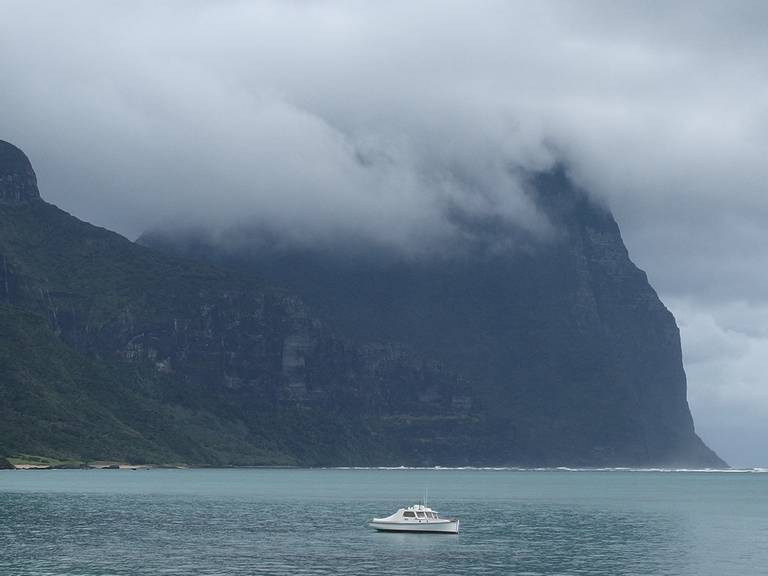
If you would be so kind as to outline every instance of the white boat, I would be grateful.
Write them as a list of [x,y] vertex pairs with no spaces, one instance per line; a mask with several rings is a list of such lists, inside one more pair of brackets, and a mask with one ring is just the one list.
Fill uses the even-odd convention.
[[440,518],[437,512],[421,504],[417,504],[406,508],[402,508],[388,517],[371,519],[369,523],[370,527],[380,531],[401,532],[416,532],[457,534],[459,530],[459,518]]

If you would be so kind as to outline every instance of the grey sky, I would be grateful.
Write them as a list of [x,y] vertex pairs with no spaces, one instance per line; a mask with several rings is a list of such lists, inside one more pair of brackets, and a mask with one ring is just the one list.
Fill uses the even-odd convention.
[[542,168],[560,156],[568,161],[576,178],[612,207],[634,260],[645,270],[681,326],[692,410],[702,437],[733,465],[768,465],[768,298],[768,194],[768,5],[763,2],[342,2],[0,2],[0,137],[21,146],[34,161],[44,197],[78,216],[133,237],[154,225],[204,222],[215,227],[255,219],[303,242],[344,234],[410,249],[441,241],[454,232],[442,209],[452,203],[479,214],[500,214],[537,233],[547,228],[521,194],[509,167]]

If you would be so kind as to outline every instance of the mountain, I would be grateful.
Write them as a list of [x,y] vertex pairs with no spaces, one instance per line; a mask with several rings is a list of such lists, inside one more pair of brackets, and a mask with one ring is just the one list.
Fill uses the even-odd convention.
[[679,333],[672,314],[664,307],[642,271],[631,262],[616,223],[609,211],[572,183],[561,165],[548,172],[529,175],[527,193],[555,231],[540,238],[526,237],[515,227],[495,221],[475,221],[462,215],[453,215],[467,241],[458,251],[454,245],[444,253],[414,256],[344,245],[301,248],[284,244],[254,230],[235,230],[212,237],[199,230],[150,232],[139,242],[178,255],[197,257],[247,270],[298,295],[334,330],[357,342],[378,343],[396,342],[420,357],[432,359],[461,376],[469,385],[466,400],[494,432],[492,448],[502,462],[591,465],[696,465],[723,464],[696,436],[687,401]]
[[79,220],[42,200],[28,159],[14,146],[0,141],[0,454],[30,453],[57,457],[221,465],[266,464],[337,465],[723,465],[695,434],[687,403],[677,327],[642,274],[629,260],[613,217],[570,183],[562,170],[533,177],[530,192],[559,231],[551,240],[514,242],[515,250],[497,249],[512,231],[467,221],[476,238],[466,251],[430,259],[412,259],[386,253],[274,248],[227,250],[200,234],[155,233],[144,235],[141,245]]
[[[224,465],[275,464],[345,464],[414,463],[471,458],[472,449],[459,453],[462,443],[481,441],[476,417],[443,404],[464,385],[440,366],[412,357],[395,346],[358,346],[326,329],[296,297],[225,269],[162,254],[135,244],[114,233],[80,221],[40,199],[32,166],[21,151],[7,143],[0,142],[0,413],[0,454],[28,453],[67,458]],[[418,402],[422,386],[439,391],[441,402]]]

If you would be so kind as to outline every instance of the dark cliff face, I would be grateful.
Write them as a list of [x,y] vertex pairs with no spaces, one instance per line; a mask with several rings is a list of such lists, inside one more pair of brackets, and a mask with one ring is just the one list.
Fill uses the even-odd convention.
[[[538,248],[509,255],[478,249],[471,257],[426,261],[296,251],[227,256],[197,236],[195,249],[221,262],[220,266],[154,251],[79,220],[38,199],[29,162],[18,150],[0,142],[8,202],[0,202],[0,453],[26,452],[60,456],[217,464],[522,464],[561,465],[721,464],[695,435],[687,408],[677,328],[640,271],[629,262],[613,218],[569,186],[561,173],[540,177],[530,188],[563,234]],[[189,245],[155,237],[154,242],[183,252]],[[246,262],[251,272],[227,266],[232,261]]]
[[631,263],[612,214],[571,184],[562,168],[532,177],[528,192],[552,224],[556,234],[536,243],[526,242],[522,249],[499,250],[505,231],[471,235],[482,240],[461,253],[427,259],[336,250],[268,249],[263,242],[240,250],[208,242],[199,234],[146,234],[142,242],[173,252],[199,256],[247,268],[267,280],[300,295],[325,323],[356,342],[400,344],[417,356],[439,362],[467,382],[467,393],[491,434],[480,454],[494,453],[496,462],[545,465],[716,465],[723,464],[696,436],[688,407],[678,328],[670,312],[663,306],[641,270]]

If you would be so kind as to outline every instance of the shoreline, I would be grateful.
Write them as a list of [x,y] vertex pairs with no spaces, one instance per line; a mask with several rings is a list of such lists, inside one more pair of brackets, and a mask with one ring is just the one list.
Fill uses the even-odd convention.
[[224,470],[286,470],[309,471],[313,470],[346,471],[425,471],[438,472],[442,471],[515,472],[548,472],[571,473],[597,472],[604,473],[662,473],[755,474],[768,473],[768,467],[741,468],[701,468],[619,467],[580,468],[570,467],[475,467],[471,466],[455,467],[435,466],[431,467],[381,466],[305,466],[265,465],[235,466],[214,466],[179,464],[139,464],[117,463],[73,464],[52,464],[18,463],[11,470],[33,471],[46,470]]

